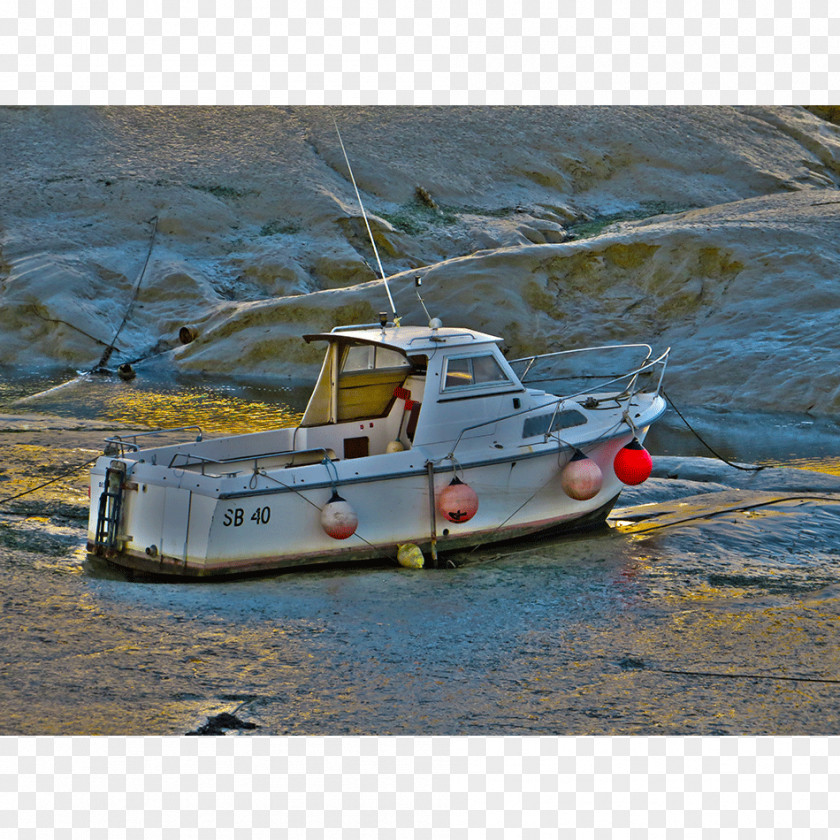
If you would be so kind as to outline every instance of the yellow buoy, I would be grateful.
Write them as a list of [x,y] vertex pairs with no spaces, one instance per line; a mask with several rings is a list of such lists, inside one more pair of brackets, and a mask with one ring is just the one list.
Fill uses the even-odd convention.
[[409,543],[407,544],[398,545],[397,561],[402,567],[418,569],[424,567],[424,557],[422,552],[416,544]]

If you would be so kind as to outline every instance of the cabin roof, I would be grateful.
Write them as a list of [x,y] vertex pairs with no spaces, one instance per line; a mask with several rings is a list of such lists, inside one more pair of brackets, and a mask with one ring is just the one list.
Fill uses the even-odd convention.
[[398,327],[388,326],[384,328],[377,325],[369,326],[336,327],[330,333],[307,334],[302,337],[308,342],[322,340],[337,343],[361,343],[381,345],[398,350],[406,355],[444,348],[459,347],[466,349],[488,343],[498,343],[503,340],[499,337],[469,329],[450,327],[443,327],[433,330],[429,327],[403,326]]

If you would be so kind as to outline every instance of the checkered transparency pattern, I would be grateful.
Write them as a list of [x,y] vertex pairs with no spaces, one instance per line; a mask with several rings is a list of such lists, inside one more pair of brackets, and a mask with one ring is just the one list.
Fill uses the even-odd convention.
[[827,840],[840,822],[840,805],[834,795],[840,784],[840,739],[796,738],[437,738],[80,738],[0,738],[0,834],[18,840],[48,837],[87,840],[118,838],[189,840],[203,838],[378,838],[454,836],[468,838],[571,836],[578,838],[641,838],[807,838]]
[[313,0],[304,4],[269,0],[189,0],[176,4],[155,0],[136,5],[123,0],[6,0],[0,6],[0,102],[24,104],[504,104],[835,103],[840,89],[840,17],[827,0],[709,0],[691,5],[662,0],[442,0]]

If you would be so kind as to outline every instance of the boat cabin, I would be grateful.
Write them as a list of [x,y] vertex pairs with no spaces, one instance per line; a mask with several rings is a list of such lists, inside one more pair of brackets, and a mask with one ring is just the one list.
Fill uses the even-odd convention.
[[[306,446],[332,448],[338,458],[354,458],[408,449],[415,445],[441,443],[456,439],[466,425],[482,423],[523,408],[527,392],[501,353],[499,337],[464,329],[417,327],[337,327],[329,333],[304,335],[306,342],[326,341],[328,345],[321,370],[299,428],[306,431]],[[475,431],[479,436],[492,433],[493,424]]]

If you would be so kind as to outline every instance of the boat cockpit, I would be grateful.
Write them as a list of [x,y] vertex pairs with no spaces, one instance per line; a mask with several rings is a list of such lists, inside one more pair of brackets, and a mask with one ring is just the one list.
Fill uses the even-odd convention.
[[502,356],[495,337],[470,331],[393,327],[379,329],[339,328],[330,333],[303,336],[307,341],[324,340],[328,345],[322,368],[299,427],[305,434],[307,447],[322,446],[333,449],[339,458],[352,458],[410,449],[413,444],[424,400],[437,403],[491,395],[500,389],[522,391],[522,387]]

